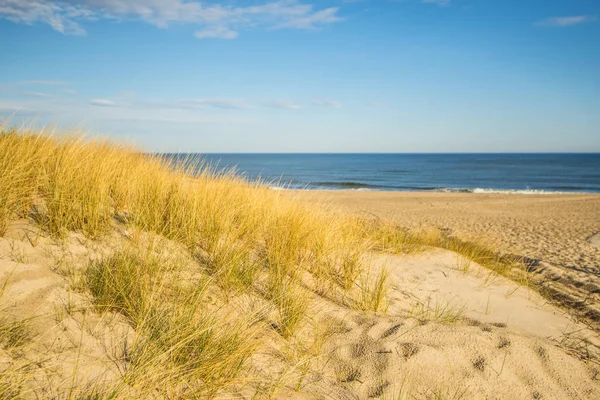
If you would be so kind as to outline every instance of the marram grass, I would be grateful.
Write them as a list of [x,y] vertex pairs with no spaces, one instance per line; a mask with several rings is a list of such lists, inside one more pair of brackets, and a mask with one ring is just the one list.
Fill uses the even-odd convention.
[[[119,397],[203,398],[214,395],[240,383],[247,374],[248,361],[257,349],[266,328],[284,340],[291,340],[309,324],[309,306],[317,285],[345,299],[354,296],[365,298],[366,287],[357,284],[368,267],[361,258],[373,248],[372,233],[359,221],[298,203],[278,192],[229,174],[217,173],[209,167],[186,160],[175,162],[160,156],[144,154],[127,147],[79,136],[54,136],[21,130],[3,129],[0,133],[0,235],[4,234],[11,221],[26,217],[35,221],[46,234],[61,242],[72,232],[80,232],[92,240],[107,237],[121,225],[134,232],[145,232],[181,245],[200,270],[191,272],[171,257],[161,257],[154,248],[145,248],[142,242],[92,261],[76,280],[78,289],[91,295],[92,308],[98,313],[120,314],[136,333],[125,358],[114,360],[122,373],[120,381],[92,388],[99,396]],[[260,324],[250,316],[222,314],[222,306],[216,307],[207,300],[207,294],[216,292],[224,298],[220,305],[244,293],[261,298],[273,308],[271,324]],[[386,288],[373,286],[375,302],[380,302]],[[377,311],[380,307],[372,301],[364,308]],[[2,322],[6,329],[19,333],[12,325]]]
[[[177,243],[194,262],[197,271],[141,242],[90,262],[77,280],[79,288],[90,295],[92,307],[96,312],[122,315],[136,335],[125,356],[115,361],[121,372],[120,380],[79,390],[99,398],[207,398],[251,382],[248,370],[250,361],[269,331],[281,340],[292,341],[311,324],[311,300],[319,294],[361,311],[382,312],[387,308],[388,271],[372,271],[366,255],[371,252],[410,253],[428,246],[446,247],[500,270],[506,266],[492,253],[473,244],[427,234],[413,234],[381,221],[367,221],[295,202],[289,196],[190,160],[173,161],[158,155],[147,155],[128,147],[78,136],[58,136],[0,127],[0,237],[13,219],[30,218],[55,240],[63,240],[72,232],[80,232],[91,239],[103,238],[120,226]],[[259,299],[273,310],[270,317],[262,310],[263,317],[225,313],[229,300],[244,295]],[[0,378],[0,394],[18,398],[26,380],[20,371],[30,370],[12,366],[13,375]],[[16,322],[0,319],[0,332],[8,332],[9,343],[21,347],[30,334]],[[220,294],[219,307],[207,300],[216,293]],[[77,398],[79,392],[70,388],[65,398]],[[271,323],[260,322],[271,317]]]

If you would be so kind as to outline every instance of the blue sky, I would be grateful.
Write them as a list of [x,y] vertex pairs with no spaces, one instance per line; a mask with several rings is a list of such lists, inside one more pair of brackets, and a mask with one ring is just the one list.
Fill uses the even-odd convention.
[[10,116],[13,123],[34,119],[38,125],[53,124],[63,128],[77,127],[98,135],[134,142],[148,150],[204,152],[413,152],[600,151],[600,0],[353,0],[334,1],[298,0],[217,1],[165,0],[0,0],[0,116]]

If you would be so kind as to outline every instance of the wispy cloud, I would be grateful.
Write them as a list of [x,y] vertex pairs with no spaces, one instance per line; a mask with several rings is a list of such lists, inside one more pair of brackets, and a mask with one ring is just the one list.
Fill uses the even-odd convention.
[[[68,84],[68,82],[62,81],[42,80],[29,80],[27,81],[21,81],[16,83],[16,85],[38,85],[55,86],[64,85]],[[1,9],[0,12],[1,14]]]
[[17,93],[19,94],[29,96],[44,98],[51,98],[55,97],[53,95],[41,92],[21,91]]
[[[155,122],[189,123],[220,122],[234,123],[238,121],[251,120],[252,116],[237,115],[214,112],[200,111],[196,109],[176,109],[164,107],[154,107],[150,113],[148,108],[128,106],[119,99],[91,99],[104,101],[95,102],[78,100],[71,98],[57,98],[51,100],[39,98],[33,98],[18,100],[0,100],[0,117],[8,118],[15,122],[20,118],[26,118],[26,122],[33,118],[43,117],[41,121],[53,124],[59,121],[68,125],[77,124],[83,120],[90,121],[107,121],[111,120],[120,121]],[[43,119],[51,115],[51,119]]]
[[117,107],[118,105],[115,101],[107,99],[98,98],[94,98],[89,101],[89,104],[96,106],[107,107]]
[[266,107],[273,108],[291,110],[298,110],[303,108],[301,104],[297,103],[296,101],[285,99],[270,99],[268,100],[262,100],[258,101],[259,104]]
[[[25,81],[21,82],[0,84],[0,91],[12,94],[18,96],[23,96],[43,98],[53,98],[56,96],[53,94],[47,93],[37,90],[24,90],[24,86],[33,85],[41,85],[56,84],[54,83],[47,83],[51,81]],[[46,82],[44,83],[38,83],[40,82]]]
[[549,18],[544,20],[538,21],[535,25],[542,27],[569,27],[595,21],[597,19],[595,16],[587,15],[582,15],[578,16],[570,16]]
[[[301,103],[292,99],[248,99],[223,97],[207,98],[154,99],[143,99],[136,97],[133,93],[126,96],[117,96],[113,98],[96,98],[89,100],[89,104],[96,106],[128,108],[131,109],[151,109],[155,110],[160,109],[189,110],[217,109],[226,110],[248,110],[262,107],[286,110],[299,110],[305,108]],[[316,105],[327,107],[340,107],[339,103],[335,101],[326,99],[320,99],[313,102]]]
[[284,28],[309,30],[340,21],[337,7],[317,9],[312,4],[304,3],[300,0],[277,0],[261,4],[244,6],[235,6],[228,2],[206,2],[181,0],[82,0],[77,2],[70,0],[0,0],[0,17],[18,23],[30,24],[39,23],[48,24],[55,30],[64,34],[82,35],[86,33],[82,25],[86,22],[103,19],[116,20],[137,19],[164,29],[172,23],[189,24],[200,28],[194,35],[199,38],[213,38],[232,39],[238,36],[240,30],[261,28],[270,30]]
[[329,99],[316,99],[312,101],[312,104],[322,107],[339,108],[342,106],[340,102],[335,100]]
[[204,108],[208,107],[233,110],[236,109],[238,110],[251,108],[252,107],[243,100],[234,98],[201,98],[199,99],[188,99],[178,100],[168,103],[172,106],[176,108]]
[[168,107],[184,109],[193,109],[214,108],[228,110],[243,110],[254,109],[258,107],[263,107],[290,110],[298,110],[304,108],[301,104],[294,100],[288,99],[251,99],[229,98],[197,98],[195,99],[181,99],[170,101],[149,102],[147,101],[137,101],[136,104],[146,106],[153,104],[155,105],[159,104],[164,107]]
[[15,105],[14,103],[10,102],[0,101],[0,114],[11,114],[21,112],[25,112],[32,111],[27,108],[19,105]]
[[446,6],[450,4],[451,0],[421,0],[422,3],[429,4],[435,4],[439,6]]
[[[9,93],[37,97],[36,104],[68,104],[72,107],[87,105],[94,109],[108,108],[119,109],[123,111],[147,112],[165,112],[169,110],[176,112],[196,112],[200,113],[210,110],[236,111],[254,110],[264,108],[295,111],[302,110],[311,105],[319,107],[337,109],[343,107],[339,101],[328,98],[318,98],[311,100],[301,100],[286,98],[249,98],[227,97],[213,97],[150,99],[137,96],[135,92],[122,92],[110,97],[98,97],[84,100],[71,96],[63,96],[48,94],[41,92],[13,91]],[[58,92],[77,94],[75,91],[65,88]],[[25,101],[24,97],[20,98]]]

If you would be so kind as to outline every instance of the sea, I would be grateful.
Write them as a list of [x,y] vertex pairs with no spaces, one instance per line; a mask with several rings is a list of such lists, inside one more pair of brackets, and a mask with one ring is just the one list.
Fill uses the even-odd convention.
[[[382,191],[408,191],[533,194],[554,193],[600,193],[600,153],[570,154],[468,154],[212,154],[194,155],[218,170],[231,172],[275,189]],[[187,156],[173,154],[169,156],[179,159]]]

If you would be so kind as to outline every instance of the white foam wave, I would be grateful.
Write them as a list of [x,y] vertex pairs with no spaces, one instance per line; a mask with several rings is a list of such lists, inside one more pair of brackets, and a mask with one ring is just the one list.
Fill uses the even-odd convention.
[[545,195],[568,194],[584,194],[584,192],[575,192],[553,191],[549,191],[534,189],[526,189],[522,190],[512,189],[505,190],[493,189],[476,188],[472,190],[472,193],[481,194],[511,194],[534,195]]

